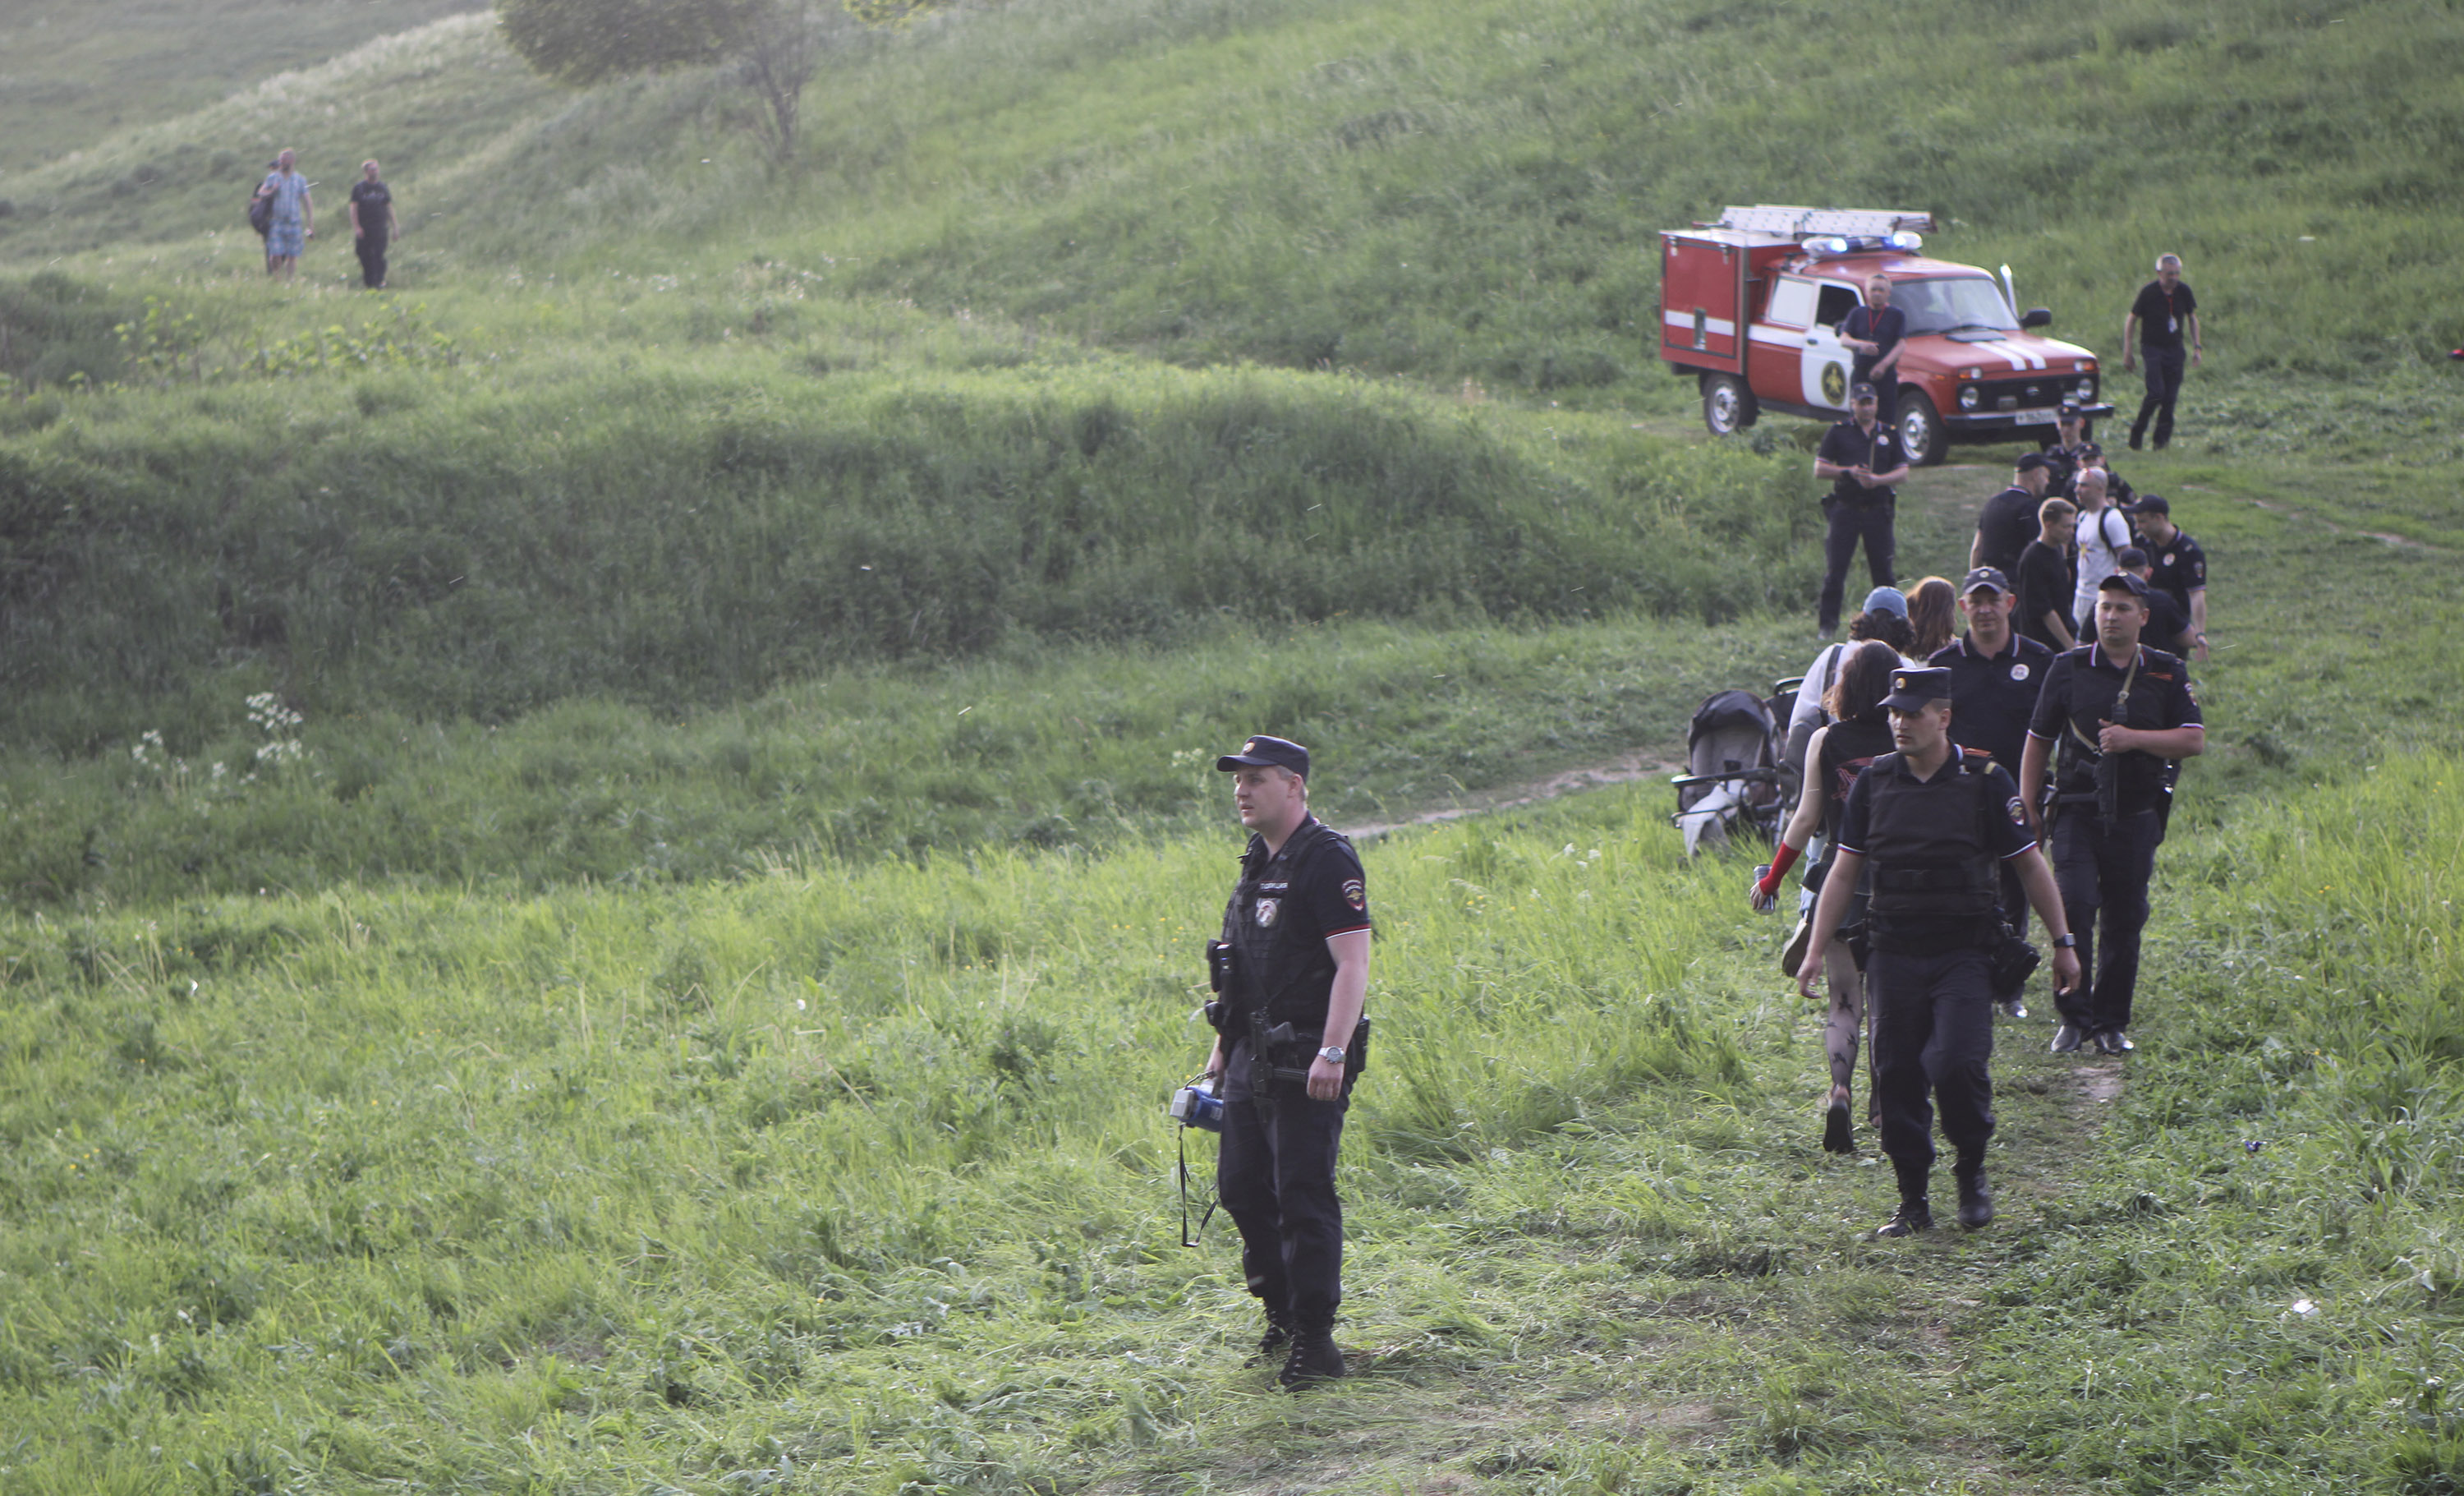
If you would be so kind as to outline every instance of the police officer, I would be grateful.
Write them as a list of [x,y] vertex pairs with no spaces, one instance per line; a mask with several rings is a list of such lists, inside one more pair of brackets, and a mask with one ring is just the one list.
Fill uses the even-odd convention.
[[1872,385],[1859,384],[1851,388],[1851,419],[1837,423],[1824,435],[1815,461],[1815,476],[1833,480],[1834,490],[1822,502],[1828,524],[1825,544],[1826,572],[1818,602],[1818,632],[1826,637],[1837,631],[1848,565],[1861,538],[1873,584],[1881,588],[1893,584],[1895,484],[1906,476],[1909,465],[1890,426],[1878,420],[1877,394]]
[[[1987,566],[1968,573],[1959,604],[1969,629],[1931,656],[1927,664],[1949,671],[1953,708],[1952,738],[1962,749],[1982,752],[2015,781],[2022,765],[2028,728],[2054,652],[2048,646],[2015,632],[2011,615],[2017,600],[2012,583],[2000,570]],[[2015,865],[2003,863],[2001,913],[2016,933],[2026,929],[2027,910]],[[2022,994],[2013,990],[1994,994],[2012,1019],[2027,1017]]]
[[2150,584],[2169,594],[2179,605],[2189,628],[2195,659],[2203,662],[2208,658],[2207,627],[2207,564],[2203,546],[2172,522],[2168,501],[2161,495],[2149,495],[2123,507],[2134,517],[2142,545],[2150,557]]
[[1962,752],[1951,740],[1951,671],[1927,667],[1899,671],[1885,702],[1897,750],[1875,760],[1852,786],[1815,914],[1810,952],[1799,972],[1799,988],[1810,999],[1824,970],[1819,955],[1838,926],[1869,856],[1873,864],[1866,918],[1866,968],[1874,1074],[1882,1147],[1898,1177],[1900,1208],[1877,1235],[1900,1238],[1932,1228],[1928,1196],[1935,1102],[1955,1155],[1959,1223],[1972,1231],[1992,1220],[1993,1206],[1982,1165],[1991,1131],[1990,957],[1998,942],[1999,864],[2015,860],[2029,898],[2054,936],[2057,986],[2077,982],[2078,966],[2052,875],[2037,853],[2023,802],[2009,776],[1983,756]]
[[1251,832],[1215,955],[1218,1039],[1206,1070],[1221,1078],[1224,1111],[1219,1164],[1219,1197],[1240,1230],[1247,1289],[1262,1302],[1266,1321],[1261,1354],[1287,1353],[1278,1380],[1288,1389],[1346,1375],[1331,1331],[1341,1294],[1342,1222],[1333,1174],[1350,1093],[1361,1068],[1371,930],[1362,866],[1351,843],[1308,813],[1309,750],[1286,739],[1260,736],[1216,763],[1234,778],[1235,809]]
[[2066,916],[2080,938],[2079,958],[2094,967],[2093,984],[2056,994],[2061,1021],[2050,1047],[2070,1053],[2090,1040],[2101,1054],[2120,1055],[2136,1047],[2127,1036],[2155,853],[2164,834],[2175,762],[2204,752],[2204,727],[2183,660],[2140,643],[2147,618],[2145,582],[2123,570],[2100,583],[2094,620],[2096,642],[2059,654],[2051,665],[2030,729],[2020,780],[2023,798],[2032,809],[2042,801],[2049,760],[2056,764],[2051,813],[2055,870]]
[[2009,574],[2016,571],[2021,552],[2039,533],[2039,510],[2049,489],[2053,463],[2043,452],[2026,452],[2016,460],[2012,484],[1986,501],[1980,511],[1970,555],[1970,569],[1991,568]]
[[2043,453],[2049,464],[2049,495],[2070,498],[2077,473],[2083,468],[2100,465],[2089,458],[2088,451],[2095,445],[2087,438],[2083,408],[2075,401],[2065,400],[2057,408],[2057,438]]

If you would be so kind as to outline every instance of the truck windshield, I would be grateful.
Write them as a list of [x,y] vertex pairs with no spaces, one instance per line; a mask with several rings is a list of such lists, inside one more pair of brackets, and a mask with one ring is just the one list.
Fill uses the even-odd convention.
[[1908,335],[1948,333],[1964,328],[2013,332],[2020,330],[1996,283],[1984,275],[1896,281],[1892,285],[1893,305],[1903,311]]

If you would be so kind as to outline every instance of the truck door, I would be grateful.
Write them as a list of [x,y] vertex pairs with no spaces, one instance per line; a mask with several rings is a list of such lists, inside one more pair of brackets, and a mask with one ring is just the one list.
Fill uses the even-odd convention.
[[1845,412],[1853,354],[1837,341],[1837,323],[1862,300],[1852,287],[1838,282],[1820,283],[1811,324],[1806,331],[1800,370],[1803,404]]
[[1784,402],[1797,401],[1801,388],[1800,367],[1807,351],[1806,344],[1816,303],[1816,289],[1813,282],[1798,276],[1779,275],[1773,283],[1764,319],[1750,329],[1749,375],[1751,386],[1760,398]]

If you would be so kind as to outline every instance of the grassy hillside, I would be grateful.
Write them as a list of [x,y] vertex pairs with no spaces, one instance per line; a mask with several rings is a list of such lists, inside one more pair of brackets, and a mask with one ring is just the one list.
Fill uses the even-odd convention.
[[2464,1414],[2449,1382],[2463,1265],[2453,1237],[2462,760],[2386,756],[2355,782],[2243,805],[2229,829],[2182,825],[2167,851],[2139,1050],[2126,1068],[2044,1055],[2040,1025],[2004,1025],[1996,1226],[1902,1245],[1856,1239],[1889,1208],[1889,1177],[1816,1150],[1815,1016],[1768,969],[1785,926],[1743,912],[1740,865],[1683,864],[1659,789],[1605,792],[1547,812],[1398,837],[1367,854],[1380,925],[1375,1045],[1344,1159],[1353,1235],[1344,1336],[1364,1375],[1294,1409],[1240,1361],[1252,1326],[1222,1221],[1196,1253],[1177,1248],[1166,1089],[1198,1062],[1196,952],[1235,840],[1221,832],[1086,856],[996,851],[929,869],[815,863],[737,885],[517,898],[351,889],[46,924],[11,918],[0,1058],[0,1412],[11,1489],[67,1491],[473,1488],[1056,1491],[1173,1488],[1757,1493],[1911,1489],[2440,1492],[2464,1465]]
[[1346,5],[1292,0],[1231,11],[1173,0],[1062,0],[967,12],[843,55],[812,87],[805,158],[785,177],[767,172],[735,123],[744,100],[698,74],[561,97],[523,81],[477,19],[406,38],[381,61],[345,60],[23,177],[0,253],[17,259],[180,244],[232,227],[231,196],[190,166],[141,184],[143,163],[228,148],[252,166],[277,136],[306,149],[313,172],[338,184],[363,153],[387,156],[442,267],[476,274],[515,265],[714,271],[757,255],[791,263],[831,288],[1020,319],[1181,362],[1232,358],[1389,371],[1574,399],[1627,398],[1661,378],[1649,352],[1650,231],[1739,201],[1894,202],[1947,214],[1944,253],[2015,267],[2027,298],[2056,307],[2058,330],[2112,353],[2123,306],[2160,248],[2188,254],[2222,370],[2352,370],[2420,359],[2464,340],[2443,282],[2462,128],[2452,82],[2464,51],[2464,14],[2442,3],[2176,5],[2123,0],[2046,11],[1925,0],[1868,28],[1802,3],[1704,7],[1692,1]]
[[483,8],[482,0],[13,0],[0,15],[0,197],[11,190],[10,175],[157,121],[191,113],[275,74],[319,63],[372,37],[408,29],[450,13]]

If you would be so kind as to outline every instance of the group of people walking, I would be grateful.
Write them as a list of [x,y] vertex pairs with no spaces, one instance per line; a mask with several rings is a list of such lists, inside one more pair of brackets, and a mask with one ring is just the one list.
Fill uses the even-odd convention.
[[[287,281],[292,278],[308,241],[315,237],[313,185],[298,171],[296,151],[286,147],[277,154],[252,199],[250,219],[264,237],[267,275]],[[401,230],[389,187],[384,182],[379,162],[372,159],[363,163],[361,179],[353,185],[345,207],[365,288],[385,288],[388,248]]]
[[[2018,458],[2010,486],[1985,503],[1962,585],[1929,577],[1909,594],[1878,585],[1850,624],[1847,642],[1826,649],[1810,669],[1790,724],[1790,759],[1803,763],[1802,794],[1771,861],[1749,890],[1755,908],[1775,904],[1786,873],[1811,848],[1799,926],[1782,959],[1808,996],[1827,990],[1825,1148],[1854,1152],[1853,1081],[1859,1046],[1869,1045],[1881,1147],[1898,1173],[1902,1206],[1881,1232],[1895,1237],[1929,1227],[1934,1112],[1954,1151],[1960,1223],[1974,1229],[1993,1216],[1983,1158],[1993,1125],[1989,1069],[1994,1009],[2025,1019],[2024,983],[2037,957],[2022,939],[2033,909],[2054,949],[2055,1052],[2127,1053],[2148,891],[2180,761],[2203,751],[2204,730],[2188,657],[2206,658],[2206,557],[2158,495],[2135,498],[2084,436],[2077,407],[2063,407],[2057,444]],[[1953,606],[1968,627],[1950,633]]]

